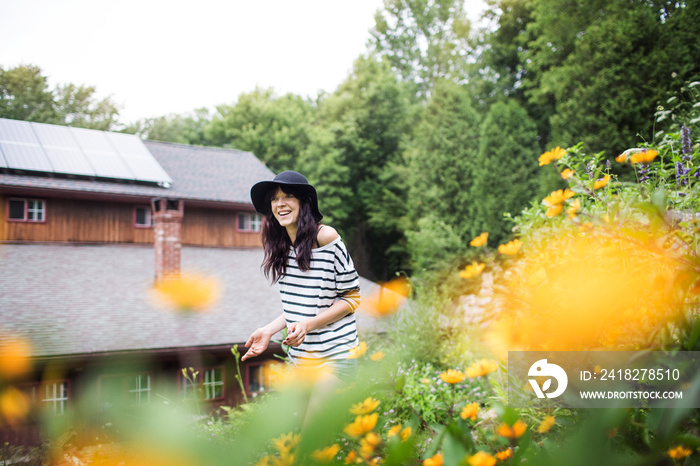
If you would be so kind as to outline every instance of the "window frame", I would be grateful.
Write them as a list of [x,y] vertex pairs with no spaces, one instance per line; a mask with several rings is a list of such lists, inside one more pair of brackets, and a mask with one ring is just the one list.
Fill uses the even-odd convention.
[[[121,379],[122,385],[122,394],[129,405],[135,407],[150,404],[153,391],[153,374],[150,372],[128,372],[124,373],[106,374],[98,376],[98,402],[101,410],[106,410],[103,404],[105,401],[103,394],[103,382],[108,379]],[[148,379],[148,390],[139,389],[136,391],[130,389],[129,381],[134,377],[141,377],[145,375]],[[131,398],[132,393],[139,393],[139,402],[131,403]],[[143,402],[141,400],[141,395],[144,391],[148,393],[147,401]]]
[[[141,228],[146,229],[153,228],[154,224],[153,212],[150,206],[138,205],[133,207],[133,226],[136,228]],[[137,217],[138,219],[137,210],[140,209],[145,209],[148,213],[149,224],[141,224],[137,223]]]
[[[47,219],[47,204],[46,199],[10,197],[6,201],[6,222],[13,222],[22,223],[41,224],[46,223]],[[22,201],[24,205],[24,214],[22,219],[10,217],[10,201]],[[30,210],[41,213],[42,219],[40,220],[29,220],[29,214]],[[41,209],[38,210],[29,208],[30,202],[41,202]]]
[[[69,379],[64,379],[62,380],[51,380],[43,382],[37,385],[39,389],[36,393],[37,399],[35,400],[42,411],[49,411],[55,416],[64,416],[70,407],[71,399],[71,384]],[[56,386],[61,386],[65,384],[65,398],[56,397]],[[45,398],[44,396],[49,386],[54,386],[54,398]],[[64,402],[62,405],[62,412],[58,413],[56,409],[57,402]],[[51,401],[54,409],[49,409]]]
[[283,364],[272,359],[268,359],[269,360],[251,362],[246,365],[245,374],[245,381],[244,385],[247,396],[251,397],[274,390],[275,385],[269,378],[269,373],[268,376],[268,380],[263,382],[264,390],[253,391],[251,390],[252,370],[256,368],[261,368],[263,371],[266,366],[269,368],[274,365],[281,365]]
[[[255,212],[238,212],[236,216],[236,231],[244,233],[260,233],[262,229],[262,216]],[[245,218],[245,227],[241,229],[240,222],[242,217]],[[253,225],[257,226],[257,230],[253,228]],[[254,218],[257,221],[253,221]]]
[[[226,399],[226,390],[227,386],[226,379],[226,372],[224,364],[221,365],[211,366],[203,368],[196,368],[194,369],[200,373],[197,375],[196,386],[193,386],[187,379],[182,372],[182,369],[178,370],[178,378],[179,398],[182,402],[187,401],[186,397],[188,392],[188,387],[193,387],[197,390],[202,390],[203,398],[199,401],[209,402],[224,400]],[[215,371],[216,370],[220,370],[221,374],[220,382],[207,382],[206,384],[214,387],[221,386],[221,396],[213,398],[206,398],[207,390],[205,383],[205,375],[211,371]]]

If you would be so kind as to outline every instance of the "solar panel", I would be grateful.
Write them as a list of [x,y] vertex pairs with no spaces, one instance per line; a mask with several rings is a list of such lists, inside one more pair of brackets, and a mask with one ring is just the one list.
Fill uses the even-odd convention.
[[17,169],[53,173],[148,182],[155,182],[167,187],[173,181],[139,138],[133,135],[6,119],[0,118],[0,168]]
[[0,119],[0,149],[2,152],[8,168],[12,168],[24,170],[43,171],[53,172],[53,168],[28,122],[4,119]]

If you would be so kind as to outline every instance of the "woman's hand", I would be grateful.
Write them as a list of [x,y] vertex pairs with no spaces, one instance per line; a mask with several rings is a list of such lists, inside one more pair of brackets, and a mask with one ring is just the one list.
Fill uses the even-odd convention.
[[295,347],[300,345],[304,340],[306,335],[309,330],[306,322],[297,322],[289,325],[288,330],[288,334],[283,343],[284,345]]
[[272,335],[259,328],[251,335],[249,339],[244,346],[250,349],[241,357],[241,361],[245,361],[246,359],[260,355],[268,346]]

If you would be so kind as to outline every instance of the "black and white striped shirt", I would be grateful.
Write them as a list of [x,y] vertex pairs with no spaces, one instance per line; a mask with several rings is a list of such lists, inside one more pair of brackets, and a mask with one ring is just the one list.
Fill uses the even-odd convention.
[[[300,270],[296,261],[295,251],[291,249],[285,273],[278,282],[285,317],[287,325],[314,317],[328,308],[339,299],[345,300],[355,310],[359,304],[359,276],[342,240],[340,236],[329,244],[313,249],[309,270],[305,272]],[[346,359],[350,349],[355,348],[359,343],[354,311],[337,321],[307,334],[302,344],[296,347],[290,347],[289,354],[293,359]]]

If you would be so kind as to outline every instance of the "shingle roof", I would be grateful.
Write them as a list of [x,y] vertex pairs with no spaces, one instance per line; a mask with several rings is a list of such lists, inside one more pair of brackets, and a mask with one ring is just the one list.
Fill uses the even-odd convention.
[[274,175],[253,153],[230,149],[213,148],[152,141],[143,141],[146,146],[173,180],[172,187],[165,188],[117,182],[0,173],[0,186],[41,188],[45,189],[134,196],[156,197],[250,204],[249,189],[256,181],[273,179]]
[[[235,249],[182,247],[182,269],[218,277],[223,286],[222,297],[208,312],[186,315],[160,309],[151,302],[148,292],[154,278],[154,251],[151,245],[102,245],[38,244],[0,244],[0,340],[19,334],[32,342],[34,356],[44,356],[221,345],[245,342],[252,331],[270,321],[282,312],[277,286],[269,284],[260,271],[262,249]],[[362,279],[363,296],[377,285]],[[372,326],[371,318],[360,317],[360,328]]]

